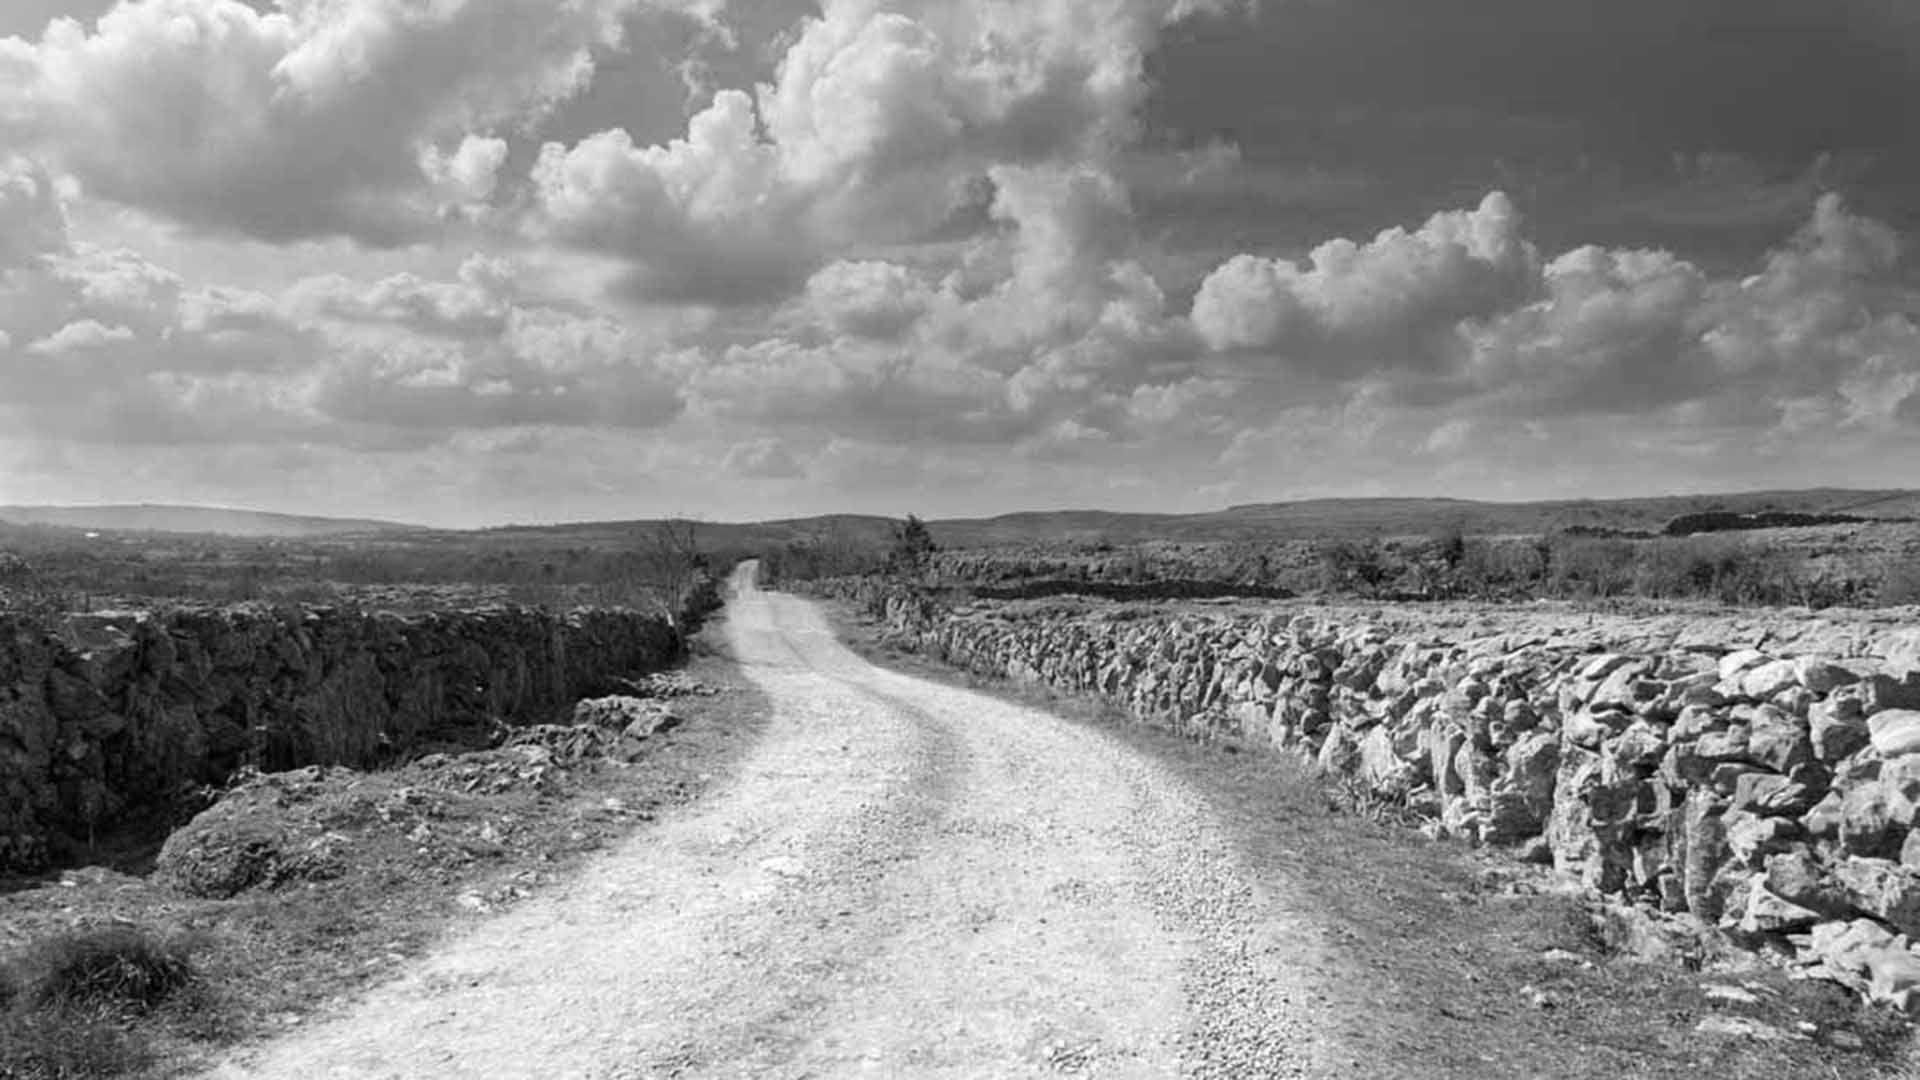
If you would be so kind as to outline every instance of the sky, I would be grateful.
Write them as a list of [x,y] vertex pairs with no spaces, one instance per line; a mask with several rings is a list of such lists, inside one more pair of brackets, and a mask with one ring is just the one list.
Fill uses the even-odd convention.
[[0,503],[178,502],[464,526],[679,515],[748,521],[831,512],[961,516],[1049,508],[1181,511],[1318,496],[1593,497],[1805,486],[1920,487],[1920,276],[1907,252],[1920,227],[1920,6],[1905,0],[102,0],[0,2]]

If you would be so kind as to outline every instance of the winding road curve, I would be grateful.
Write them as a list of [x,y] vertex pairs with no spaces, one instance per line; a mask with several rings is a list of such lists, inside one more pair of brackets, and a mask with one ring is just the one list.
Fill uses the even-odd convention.
[[755,588],[750,564],[736,576],[727,628],[735,655],[775,705],[766,735],[727,784],[685,811],[638,833],[564,887],[472,928],[344,1010],[222,1064],[216,1077],[751,1077],[1330,1076],[1323,988],[1333,969],[1313,923],[1279,888],[1248,876],[1202,799],[1158,765],[1098,731],[1031,709],[873,667],[841,646],[811,602]]

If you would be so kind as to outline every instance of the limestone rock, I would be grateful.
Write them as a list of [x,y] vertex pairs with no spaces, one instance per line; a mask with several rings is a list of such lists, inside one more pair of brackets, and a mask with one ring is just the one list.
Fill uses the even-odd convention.
[[1857,699],[1839,699],[1814,705],[1809,711],[1810,741],[1816,757],[1823,762],[1838,762],[1870,743],[1870,731]]
[[1751,667],[1739,675],[1739,686],[1742,696],[1757,700],[1764,701],[1783,691],[1800,683],[1798,665],[1792,660],[1777,660]]
[[1853,857],[1840,864],[1835,871],[1835,882],[1859,911],[1876,917],[1903,934],[1920,934],[1920,874],[1885,859]]
[[1764,705],[1756,709],[1750,731],[1747,753],[1750,760],[1781,773],[1788,773],[1797,766],[1815,761],[1815,753],[1807,724],[1771,705]]
[[1827,658],[1818,656],[1802,656],[1794,660],[1799,683],[1816,696],[1824,696],[1841,686],[1857,682],[1860,677],[1857,673]]
[[1803,834],[1797,823],[1778,817],[1761,817],[1735,807],[1723,817],[1724,840],[1732,857],[1741,866],[1758,870],[1767,856],[1785,851]]
[[1733,802],[1738,809],[1754,814],[1776,817],[1796,817],[1810,809],[1817,800],[1817,793],[1809,786],[1795,782],[1784,776],[1762,772],[1742,773],[1734,785]]
[[1875,782],[1854,787],[1842,795],[1838,836],[1842,845],[1853,854],[1872,857],[1898,853],[1905,838],[1905,832],[1897,821],[1886,789]]
[[1817,912],[1826,918],[1835,918],[1851,911],[1851,903],[1844,890],[1827,878],[1820,863],[1803,847],[1771,855],[1766,860],[1764,884],[1768,891],[1794,904]]
[[1774,933],[1785,933],[1807,929],[1822,920],[1822,914],[1781,897],[1763,886],[1756,886],[1749,891],[1746,905],[1738,927],[1747,934]]
[[1888,709],[1872,714],[1868,719],[1870,740],[1875,750],[1884,758],[1891,759],[1902,755],[1920,752],[1920,710],[1906,709]]

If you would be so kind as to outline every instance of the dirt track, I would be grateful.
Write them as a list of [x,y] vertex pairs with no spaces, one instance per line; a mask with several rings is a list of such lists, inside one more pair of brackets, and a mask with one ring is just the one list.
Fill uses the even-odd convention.
[[483,923],[340,1013],[237,1056],[212,1075],[286,1077],[678,1077],[1322,1075],[1329,1048],[1317,1042],[1330,959],[1297,905],[1246,874],[1198,796],[1156,764],[1095,731],[1040,712],[875,668],[838,645],[818,611],[804,600],[755,590],[742,575],[729,614],[729,639],[746,672],[775,702],[768,734],[729,783],[700,804],[633,837],[562,890]]

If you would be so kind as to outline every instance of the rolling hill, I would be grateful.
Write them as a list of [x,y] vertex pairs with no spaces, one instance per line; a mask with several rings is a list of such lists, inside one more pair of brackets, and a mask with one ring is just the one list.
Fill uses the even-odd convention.
[[[945,548],[966,548],[1025,544],[1165,541],[1206,542],[1426,535],[1454,529],[1473,535],[1537,534],[1573,527],[1657,531],[1676,516],[1714,511],[1741,513],[1773,511],[1813,514],[1844,513],[1879,519],[1920,519],[1920,490],[1811,489],[1593,500],[1561,500],[1509,503],[1439,498],[1321,499],[1244,505],[1199,514],[1163,514],[1073,510],[1020,512],[986,518],[929,520],[932,535]],[[709,546],[748,549],[802,540],[857,545],[886,544],[894,521],[878,516],[832,515],[754,523],[701,523],[700,536]],[[626,521],[487,529],[477,535],[536,544],[586,544],[645,539],[648,521]]]
[[[1017,544],[1263,541],[1425,535],[1453,529],[1475,535],[1537,534],[1572,527],[1657,531],[1676,516],[1714,511],[1741,513],[1776,511],[1815,514],[1845,513],[1869,518],[1920,520],[1920,490],[1813,489],[1592,500],[1559,500],[1511,503],[1440,498],[1321,499],[1241,505],[1194,515],[1071,510],[1017,512],[986,518],[935,519],[928,522],[938,544],[953,549]],[[247,538],[355,538],[412,545],[444,542],[539,548],[645,546],[655,523],[637,520],[506,526],[474,530],[441,530],[384,521],[276,514],[236,509],[144,504],[88,507],[0,506],[0,522],[106,531],[215,534]],[[844,514],[748,523],[701,522],[698,533],[704,547],[746,552],[796,542],[864,547],[887,544],[895,522],[882,516]]]
[[209,534],[251,538],[308,538],[419,531],[420,527],[383,521],[278,514],[239,509],[154,504],[86,506],[0,506],[0,522],[98,531]]

